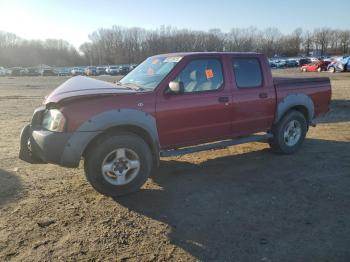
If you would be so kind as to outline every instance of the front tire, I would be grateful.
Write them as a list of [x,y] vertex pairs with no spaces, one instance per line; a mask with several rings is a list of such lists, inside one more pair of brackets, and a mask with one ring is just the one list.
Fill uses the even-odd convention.
[[298,111],[292,110],[283,117],[272,129],[273,138],[269,142],[270,146],[274,152],[285,154],[292,154],[299,150],[305,138],[307,131],[308,127],[307,122],[304,115]]
[[90,148],[85,159],[84,165],[86,177],[95,190],[104,195],[114,197],[128,194],[137,191],[146,181],[150,175],[152,167],[152,153],[147,143],[141,138],[133,134],[127,133],[123,133],[121,134],[113,135],[97,140]]

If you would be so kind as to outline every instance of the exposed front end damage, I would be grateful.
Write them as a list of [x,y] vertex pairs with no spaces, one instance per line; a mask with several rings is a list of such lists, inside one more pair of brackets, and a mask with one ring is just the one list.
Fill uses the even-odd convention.
[[32,163],[55,163],[60,164],[61,160],[60,159],[65,146],[71,134],[62,132],[54,132],[42,129],[42,122],[44,113],[46,109],[43,105],[35,110],[30,124],[27,125],[23,128],[21,133],[19,158],[27,162]]
[[[20,159],[29,163],[36,164],[52,163],[67,167],[78,167],[81,156],[81,152],[78,152],[75,148],[71,147],[69,140],[72,136],[72,132],[55,132],[43,129],[42,127],[42,121],[45,110],[45,107],[40,107],[34,111],[33,117],[31,123],[27,125],[23,128],[21,133],[19,157]],[[84,133],[79,137],[83,137],[91,134]]]

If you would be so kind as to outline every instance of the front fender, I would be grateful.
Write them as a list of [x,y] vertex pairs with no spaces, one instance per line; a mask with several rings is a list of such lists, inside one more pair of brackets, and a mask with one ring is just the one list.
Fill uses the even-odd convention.
[[73,133],[64,149],[61,162],[65,165],[74,166],[78,166],[80,160],[83,153],[87,146],[93,139],[106,130],[113,127],[124,126],[135,126],[141,128],[146,131],[152,140],[153,147],[159,152],[159,140],[155,118],[151,115],[142,111],[131,109],[117,109],[115,110],[107,111],[99,114],[91,118],[84,123]]

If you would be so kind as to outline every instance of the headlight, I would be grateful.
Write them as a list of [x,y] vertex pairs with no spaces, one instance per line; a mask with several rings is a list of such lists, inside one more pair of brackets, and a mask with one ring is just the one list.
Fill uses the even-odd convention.
[[59,110],[55,109],[49,109],[51,110],[46,110],[43,117],[42,126],[45,129],[55,132],[63,132],[65,128],[66,120],[64,116]]

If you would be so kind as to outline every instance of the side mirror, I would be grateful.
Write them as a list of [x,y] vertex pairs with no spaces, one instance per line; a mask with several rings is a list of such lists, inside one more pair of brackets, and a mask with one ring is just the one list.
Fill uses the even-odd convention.
[[172,94],[174,95],[183,93],[184,89],[183,82],[171,81],[169,84],[169,86],[167,92],[168,94]]

